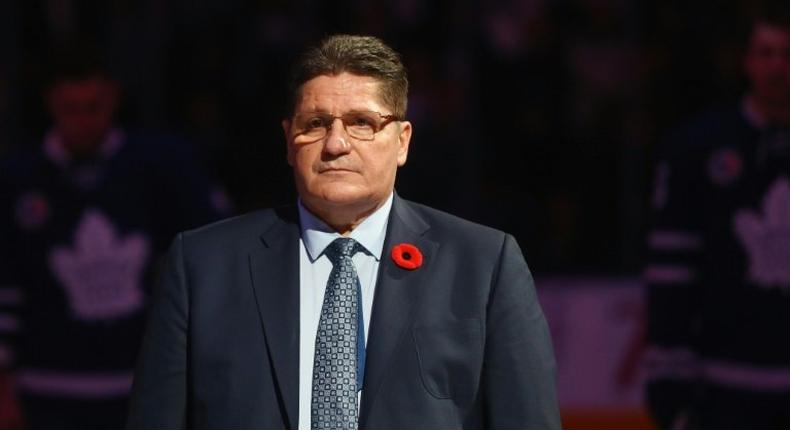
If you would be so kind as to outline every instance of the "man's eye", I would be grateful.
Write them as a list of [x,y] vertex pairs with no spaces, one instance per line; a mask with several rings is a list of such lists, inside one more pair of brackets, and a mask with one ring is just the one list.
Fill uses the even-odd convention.
[[349,118],[349,126],[358,127],[373,128],[375,124],[372,118],[370,118],[364,115],[354,115]]
[[319,117],[312,117],[307,120],[305,126],[306,129],[311,129],[324,127],[326,126],[326,122],[323,118]]

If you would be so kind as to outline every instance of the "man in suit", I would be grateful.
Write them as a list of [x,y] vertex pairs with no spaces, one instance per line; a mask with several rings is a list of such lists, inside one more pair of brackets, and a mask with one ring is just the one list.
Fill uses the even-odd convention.
[[402,199],[394,193],[395,170],[406,162],[413,126],[405,119],[408,78],[397,53],[375,37],[331,36],[304,54],[295,68],[290,117],[284,120],[288,162],[292,166],[299,198],[297,206],[256,212],[178,235],[172,247],[162,284],[155,301],[136,373],[128,429],[378,429],[560,429],[555,393],[555,367],[548,329],[539,305],[530,273],[513,236]]

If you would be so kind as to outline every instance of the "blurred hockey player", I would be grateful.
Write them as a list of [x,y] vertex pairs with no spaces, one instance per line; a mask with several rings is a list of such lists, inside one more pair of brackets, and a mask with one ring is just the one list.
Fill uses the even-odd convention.
[[[115,120],[120,98],[119,86],[108,74],[90,50],[81,47],[62,54],[44,96],[54,124],[36,150],[10,155],[0,163],[0,362],[5,369],[0,390],[1,429],[19,425],[13,404],[17,403],[28,429],[122,429],[152,276],[158,260],[176,232],[214,220],[223,214],[224,197],[201,170],[188,145],[175,139],[135,136],[120,129]],[[9,395],[11,386],[16,393],[16,402]]]
[[790,10],[786,2],[764,9],[753,23],[744,64],[751,88],[739,105],[709,112],[673,133],[659,157],[653,201],[653,222],[648,238],[649,260],[645,273],[648,289],[647,401],[655,421],[664,429],[790,429],[790,217]]

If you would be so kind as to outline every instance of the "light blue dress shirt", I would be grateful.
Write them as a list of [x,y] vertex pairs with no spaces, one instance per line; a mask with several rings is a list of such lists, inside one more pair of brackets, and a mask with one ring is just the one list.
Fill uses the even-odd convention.
[[[315,342],[327,281],[333,265],[322,252],[335,238],[344,237],[307,210],[299,200],[298,207],[301,231],[300,246],[300,343],[299,366],[299,430],[310,430],[311,416],[312,379],[315,349]],[[384,204],[370,215],[347,236],[359,242],[367,252],[360,252],[352,257],[361,285],[365,341],[368,334],[376,281],[386,233],[387,225],[393,199],[392,193]]]

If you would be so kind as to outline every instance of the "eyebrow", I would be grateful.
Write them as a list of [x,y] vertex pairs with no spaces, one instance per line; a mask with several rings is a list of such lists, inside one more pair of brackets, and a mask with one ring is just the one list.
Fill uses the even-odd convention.
[[[359,112],[380,112],[372,108],[361,108],[359,109],[350,109],[343,112],[340,114]],[[333,113],[326,109],[316,109],[314,110],[308,110],[301,112],[296,112],[299,113],[320,113],[333,114]]]

